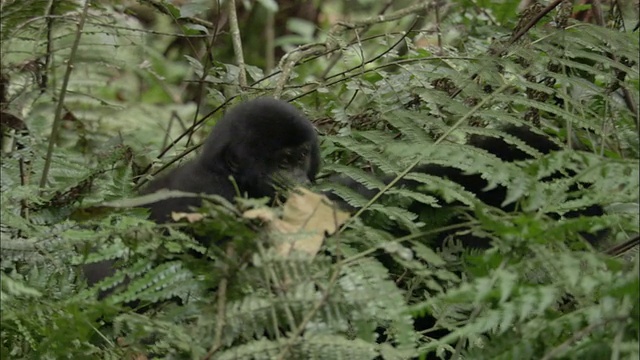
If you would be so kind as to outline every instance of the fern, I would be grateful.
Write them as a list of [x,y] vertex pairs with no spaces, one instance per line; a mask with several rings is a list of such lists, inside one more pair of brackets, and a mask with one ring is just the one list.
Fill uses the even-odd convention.
[[[567,20],[560,12],[543,18],[513,43],[486,39],[514,38],[528,18],[510,33],[504,31],[516,23],[514,2],[486,4],[481,17],[464,1],[436,21],[427,13],[416,22],[405,14],[383,22],[387,14],[349,25],[347,32],[321,31],[330,40],[289,53],[286,59],[305,58],[292,67],[259,70],[248,56],[245,65],[254,81],[241,95],[235,82],[241,69],[224,44],[212,42],[206,50],[165,56],[174,37],[198,48],[194,29],[203,29],[211,18],[195,18],[203,9],[177,5],[152,9],[152,25],[110,6],[93,7],[82,34],[75,31],[80,14],[76,2],[3,1],[1,18],[3,135],[11,136],[18,149],[3,143],[0,187],[2,272],[0,358],[121,358],[136,357],[242,359],[396,359],[455,356],[472,359],[638,358],[638,248],[613,258],[586,243],[579,233],[609,229],[608,245],[623,242],[638,233],[639,157],[637,123],[639,42],[636,33]],[[326,173],[339,172],[372,195],[382,190],[386,181],[413,166],[450,166],[488,181],[487,190],[505,187],[507,213],[483,203],[479,197],[451,180],[413,170],[337,234],[329,238],[315,259],[276,256],[259,224],[245,220],[238,214],[265,201],[239,201],[236,205],[207,202],[200,211],[206,217],[196,224],[157,225],[144,220],[144,211],[100,206],[106,201],[134,196],[138,177],[197,143],[228,98],[273,93],[274,88],[306,111],[322,131]],[[48,183],[41,190],[35,181],[41,173],[67,63],[73,64]],[[510,163],[469,145],[467,139],[477,135],[501,138],[534,159]],[[533,125],[564,150],[545,155],[500,129],[505,125]],[[117,272],[89,288],[83,280],[82,265],[113,261]],[[324,182],[318,188],[332,190],[354,208],[367,205],[370,198],[339,184]],[[462,245],[467,234],[487,239],[492,248],[472,251]],[[14,116],[29,131],[8,133],[4,113]],[[617,25],[634,11],[604,7]],[[573,213],[604,204],[607,214],[575,217]],[[79,55],[69,60],[69,48],[80,35]],[[206,247],[192,239],[191,233],[207,236],[211,244]],[[438,22],[438,49],[428,30]],[[347,9],[350,20],[359,18],[358,9]],[[99,301],[96,294],[108,290],[112,295]],[[435,237],[447,237],[438,250]],[[452,218],[465,226],[449,227]],[[220,33],[212,27],[205,36]]]

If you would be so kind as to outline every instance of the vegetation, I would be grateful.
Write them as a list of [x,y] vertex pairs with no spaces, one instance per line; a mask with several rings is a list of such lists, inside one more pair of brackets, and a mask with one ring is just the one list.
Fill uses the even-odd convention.
[[[631,359],[640,357],[640,265],[637,248],[620,248],[639,233],[639,46],[635,6],[614,1],[572,7],[568,1],[555,1],[546,7],[534,3],[517,15],[514,2],[452,0],[439,2],[317,1],[256,1],[210,9],[211,1],[133,1],[9,0],[0,4],[2,146],[1,211],[1,358],[6,359],[100,358],[303,359],[404,359],[412,357],[486,359]],[[325,241],[316,256],[283,256],[270,245],[278,237],[244,212],[265,206],[266,200],[241,199],[234,205],[212,197],[202,210],[203,220],[158,226],[147,220],[136,192],[151,176],[190,155],[227,106],[257,95],[279,96],[300,106],[321,131],[325,174],[339,172],[384,195],[372,202],[346,187],[339,192],[351,204],[365,207]],[[567,149],[528,161],[506,163],[464,144],[471,133],[507,137],[500,125],[529,123],[552,135]],[[508,189],[508,200],[519,210],[509,214],[484,204],[452,182],[410,171],[419,162],[456,166]],[[469,213],[466,231],[491,239],[493,247],[485,251],[464,249],[457,233],[445,226],[454,202]],[[119,272],[90,288],[82,277],[81,264],[117,260]],[[406,177],[425,184],[419,189],[402,189],[382,183],[383,173]],[[562,215],[597,204],[605,205],[606,215],[570,218]],[[591,246],[578,233],[610,228],[606,242]],[[209,235],[214,245],[206,249],[187,234],[191,231]],[[433,236],[446,231],[452,233],[442,248],[434,247]],[[116,289],[112,296],[98,302],[98,291]],[[340,186],[320,179],[315,190]],[[557,171],[567,175],[564,179],[542,181]],[[535,154],[535,150],[511,138],[521,150]],[[410,212],[408,204],[418,202],[420,213]]]

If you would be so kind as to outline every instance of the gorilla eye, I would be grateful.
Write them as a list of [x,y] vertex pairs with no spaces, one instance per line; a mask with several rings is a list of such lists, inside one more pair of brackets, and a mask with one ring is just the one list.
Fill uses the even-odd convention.
[[290,162],[288,157],[285,157],[281,158],[278,165],[280,169],[286,169],[290,167]]

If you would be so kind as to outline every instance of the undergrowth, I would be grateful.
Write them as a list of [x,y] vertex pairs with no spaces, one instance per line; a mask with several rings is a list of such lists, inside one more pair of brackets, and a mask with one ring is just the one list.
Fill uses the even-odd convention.
[[[166,33],[151,31],[103,3],[84,15],[78,3],[64,0],[51,9],[41,0],[4,3],[2,17],[2,125],[4,134],[0,190],[2,225],[1,358],[17,359],[89,358],[316,359],[406,359],[415,357],[485,359],[625,359],[638,357],[640,287],[637,249],[616,252],[617,247],[638,234],[639,145],[638,130],[638,35],[620,25],[621,15],[612,9],[609,27],[568,20],[562,11],[519,34],[533,16],[498,20],[448,14],[443,27],[465,26],[464,42],[441,47],[419,45],[424,38],[406,13],[395,22],[356,22],[352,29],[371,30],[371,36],[352,39],[349,31],[317,35],[319,53],[307,53],[269,75],[248,65],[251,89],[237,86],[239,67],[223,60],[205,64],[205,57],[168,60],[159,49]],[[341,173],[380,197],[374,201],[351,189],[319,178],[316,190],[335,189],[346,202],[362,210],[338,233],[326,239],[321,252],[312,258],[277,256],[260,224],[241,217],[242,210],[265,204],[253,199],[231,204],[212,198],[201,211],[206,218],[194,224],[153,224],[141,208],[112,205],[116,200],[134,198],[138,187],[159,167],[190,152],[223,107],[239,96],[269,95],[279,90],[313,119],[322,135],[323,174]],[[516,211],[507,213],[483,203],[455,182],[410,170],[425,163],[452,166],[508,189],[505,204],[515,204]],[[535,159],[509,163],[466,144],[471,135],[502,137]],[[506,124],[527,124],[552,137],[564,150],[544,155],[499,129]],[[119,271],[95,285],[87,288],[80,266],[113,260]],[[209,95],[200,103],[175,101],[187,80],[198,78]],[[485,251],[467,249],[461,240],[467,232],[488,239],[493,246]],[[417,188],[387,187],[383,179],[391,174],[420,183]],[[564,215],[602,204],[606,215],[574,217]],[[608,229],[606,240],[591,246],[580,234]],[[79,33],[75,21],[88,17],[77,53],[69,49]],[[206,248],[188,235],[192,231],[207,234],[213,244]],[[183,36],[199,28],[189,21],[175,25]],[[463,214],[465,228],[450,226],[450,218]],[[506,11],[507,5],[492,4],[484,15]],[[441,233],[449,234],[442,248],[433,244]],[[60,128],[52,148],[48,144],[53,126]],[[101,291],[113,292],[106,300],[96,300]],[[63,15],[51,24],[42,15]],[[64,86],[68,60],[74,66]],[[473,10],[465,1],[448,4]],[[547,182],[551,173],[567,176]],[[281,74],[290,74],[280,90]]]

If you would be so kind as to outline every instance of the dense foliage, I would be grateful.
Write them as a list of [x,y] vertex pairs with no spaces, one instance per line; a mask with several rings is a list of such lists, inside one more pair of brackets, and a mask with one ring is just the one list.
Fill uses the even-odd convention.
[[[144,10],[129,2],[3,1],[0,15],[2,120],[3,140],[1,191],[1,358],[22,359],[85,358],[336,359],[405,359],[419,356],[478,359],[624,359],[640,357],[640,266],[637,248],[620,252],[619,245],[639,234],[638,35],[627,22],[638,17],[632,6],[605,5],[598,24],[575,20],[569,15],[594,9],[559,1],[547,8],[533,4],[517,18],[514,2],[444,1],[435,9],[430,2],[403,2],[395,8],[370,1],[277,1],[292,15],[296,6],[314,7],[316,16],[255,22],[275,9],[273,1],[244,2],[237,9],[245,57],[233,50],[225,8],[209,10],[210,1],[146,1]],[[335,188],[348,203],[363,208],[337,233],[325,239],[322,250],[314,256],[280,256],[271,246],[272,238],[257,221],[241,216],[244,210],[266,205],[265,200],[241,199],[234,205],[213,196],[201,211],[205,219],[191,223],[157,225],[147,220],[135,192],[151,176],[189,154],[228,105],[259,95],[280,95],[303,109],[322,133],[323,174],[338,172],[383,195],[371,201],[351,189],[320,179],[315,190]],[[452,181],[410,171],[415,165],[431,163],[457,167],[508,189],[506,202],[518,205],[516,212],[506,213],[483,203]],[[503,137],[537,158],[510,164],[478,151],[464,142],[472,134]],[[554,137],[564,150],[544,155],[501,131],[501,125],[529,123]],[[490,240],[493,247],[485,251],[465,249],[456,228],[447,227],[452,212],[468,214],[465,231]],[[89,288],[79,265],[117,259],[118,273]],[[415,190],[384,185],[385,175],[401,176],[424,184]],[[562,215],[597,204],[605,206],[606,215],[570,218]],[[606,241],[591,246],[578,233],[610,228]],[[286,53],[274,70],[265,72],[264,51]],[[274,23],[282,25],[270,49],[257,48]],[[188,231],[209,235],[213,244],[208,249],[194,240]],[[445,231],[450,235],[442,248],[434,246],[434,238]],[[98,302],[97,293],[113,288],[114,294]],[[556,172],[568,176],[543,182]]]

